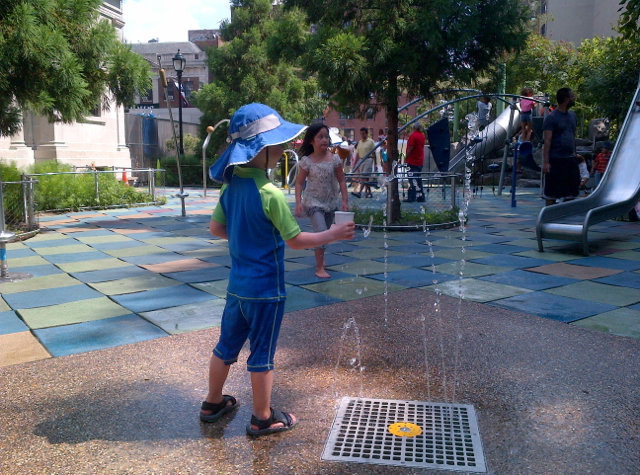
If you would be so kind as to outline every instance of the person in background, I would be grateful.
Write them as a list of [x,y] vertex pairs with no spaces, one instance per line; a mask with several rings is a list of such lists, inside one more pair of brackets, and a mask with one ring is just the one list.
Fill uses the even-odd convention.
[[611,156],[611,152],[613,147],[610,141],[605,141],[601,150],[598,154],[594,160],[592,167],[591,174],[593,177],[595,174],[595,186],[598,186],[606,170]]
[[591,192],[586,188],[586,184],[589,180],[590,176],[586,161],[584,157],[578,154],[578,165],[579,167],[581,180],[580,185],[580,190],[584,190],[587,195]]
[[[421,173],[423,168],[425,155],[424,150],[426,140],[422,130],[422,124],[418,121],[413,124],[414,129],[407,142],[407,155],[406,162],[408,166],[409,184],[408,197],[404,202],[425,202],[425,198],[422,177]],[[416,184],[419,191],[416,193]]]
[[478,114],[478,124],[479,130],[482,130],[489,124],[492,105],[488,96],[484,96],[477,102]]
[[[374,141],[368,136],[368,129],[363,126],[360,130],[361,139],[358,143],[356,149],[356,163],[352,168],[352,172],[366,175],[372,173],[373,169],[374,160],[373,156],[369,156],[361,165],[357,165],[374,149],[375,145]],[[358,198],[362,197],[361,191],[365,191],[365,197],[372,197],[370,186],[365,184],[369,179],[365,176],[362,177],[355,180],[358,182],[354,187],[354,191],[352,195]]]
[[[521,115],[520,113],[522,131],[521,142],[530,141],[532,133],[532,110],[536,102],[529,99],[522,99],[520,102]],[[533,97],[533,89],[526,87],[521,90],[521,96]]]

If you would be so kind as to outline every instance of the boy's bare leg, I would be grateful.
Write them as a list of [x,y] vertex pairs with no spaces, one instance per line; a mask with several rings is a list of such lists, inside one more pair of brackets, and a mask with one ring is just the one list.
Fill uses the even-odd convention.
[[[263,372],[251,372],[251,380],[253,395],[253,415],[260,420],[268,420],[271,415],[271,395],[273,384],[273,370]],[[283,427],[282,423],[272,424],[272,427]],[[294,424],[297,420],[295,416],[291,415]],[[257,430],[260,428],[252,424],[252,429]]]
[[[210,360],[209,375],[209,391],[205,400],[211,403],[218,404],[222,402],[223,398],[222,390],[230,369],[230,365],[226,365],[221,359],[214,355],[213,354]],[[209,415],[213,413],[213,411],[200,411],[205,415]]]
[[324,249],[319,248],[314,250],[316,261],[316,276],[320,278],[330,278],[331,276],[326,272],[325,268],[324,253]]

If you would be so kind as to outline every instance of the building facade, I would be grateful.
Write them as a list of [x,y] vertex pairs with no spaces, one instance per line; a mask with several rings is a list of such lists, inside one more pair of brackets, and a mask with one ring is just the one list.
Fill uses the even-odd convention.
[[[124,113],[123,108],[113,104],[106,110],[97,110],[83,122],[73,124],[51,123],[44,117],[31,113],[24,114],[22,131],[13,137],[0,137],[0,159],[16,162],[19,167],[24,168],[36,162],[53,159],[76,166],[85,166],[93,164],[100,166],[131,167],[129,150],[125,144]],[[99,10],[100,15],[112,23],[122,39],[121,29],[124,25],[121,0],[105,0]]]
[[544,15],[544,21],[540,26],[539,34],[555,41],[563,41],[570,42],[577,46],[585,39],[590,39],[596,37],[608,37],[618,35],[613,29],[617,24],[620,14],[620,0],[540,0],[539,14]]

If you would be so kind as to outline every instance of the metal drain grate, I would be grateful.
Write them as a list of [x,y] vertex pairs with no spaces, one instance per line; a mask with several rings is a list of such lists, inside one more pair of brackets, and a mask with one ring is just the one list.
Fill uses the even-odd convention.
[[346,397],[342,400],[323,451],[322,459],[329,461],[368,463],[410,467],[429,468],[481,473],[487,472],[475,412],[473,405],[467,405]]

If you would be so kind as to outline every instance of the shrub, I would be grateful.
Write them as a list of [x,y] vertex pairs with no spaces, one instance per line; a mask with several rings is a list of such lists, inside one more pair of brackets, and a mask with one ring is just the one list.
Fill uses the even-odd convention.
[[[415,211],[403,211],[400,220],[395,223],[389,223],[387,218],[387,225],[406,226],[422,226],[423,224],[430,225],[449,223],[454,223],[458,221],[458,216],[459,208],[456,206],[451,209],[443,211],[435,211],[422,213]],[[355,213],[354,220],[356,224],[367,225],[373,216],[372,224],[378,226],[382,226],[385,220],[384,211],[381,209],[372,209],[352,207],[352,211]]]

